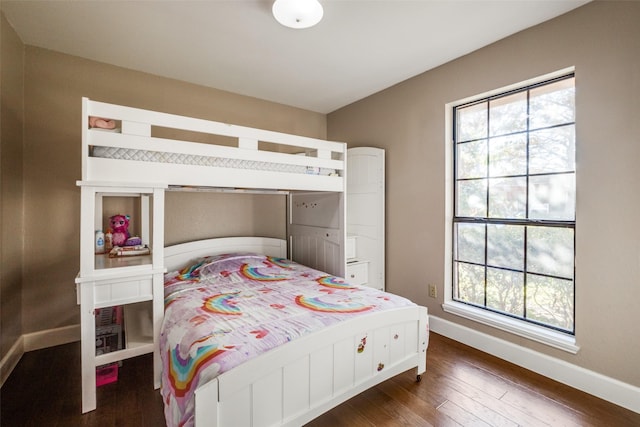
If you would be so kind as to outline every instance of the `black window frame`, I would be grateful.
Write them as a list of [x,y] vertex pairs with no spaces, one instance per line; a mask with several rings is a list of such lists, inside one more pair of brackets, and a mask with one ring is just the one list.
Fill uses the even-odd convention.
[[[485,103],[489,106],[491,101],[523,92],[527,92],[527,116],[529,116],[530,100],[530,91],[534,89],[564,80],[575,78],[575,72],[567,74],[491,95],[453,106],[452,110],[453,185],[453,217],[451,227],[452,245],[451,252],[452,268],[451,297],[453,301],[546,328],[575,336],[576,322],[575,310],[576,306],[575,258],[576,248],[576,231],[575,204],[573,220],[493,218],[489,216],[490,191],[487,186],[486,196],[487,210],[485,217],[470,217],[458,216],[458,182],[468,180],[490,179],[489,175],[482,178],[458,178],[458,144],[491,139],[490,132],[490,108],[487,107],[487,131],[485,137],[466,140],[458,142],[458,109],[464,108]],[[527,318],[527,274],[533,274],[539,276],[568,280],[567,277],[527,272],[527,228],[535,226],[568,228],[573,229],[573,268],[571,281],[573,285],[572,318],[572,326],[571,330]],[[492,224],[501,225],[519,225],[524,227],[523,270],[493,266],[489,265],[487,257],[488,246],[487,241],[488,235],[487,226]],[[489,268],[495,268],[523,273],[523,302],[524,312],[521,316],[487,307],[487,272]],[[457,237],[456,228],[458,224],[485,224],[484,265],[456,259]],[[462,263],[484,267],[484,304],[482,305],[456,298],[456,289],[458,282],[456,273],[457,263]],[[526,130],[512,133],[507,135],[519,133],[526,134],[526,173],[501,177],[499,178],[526,177],[526,195],[525,216],[528,216],[529,206],[530,176],[573,174],[575,180],[576,172],[575,162],[573,171],[563,172],[538,173],[530,174],[529,169],[530,160],[529,153],[529,137],[531,132],[564,126],[573,125],[575,134],[575,114],[573,121],[534,129],[530,129],[530,118],[527,117]],[[577,197],[574,192],[574,204]],[[487,164],[490,157],[487,153]]]

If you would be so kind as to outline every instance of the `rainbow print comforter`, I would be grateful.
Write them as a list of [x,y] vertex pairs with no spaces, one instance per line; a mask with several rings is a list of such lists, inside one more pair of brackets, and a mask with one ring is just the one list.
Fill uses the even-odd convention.
[[253,357],[314,331],[360,314],[414,304],[407,299],[370,288],[350,285],[342,279],[301,265],[289,260],[253,254],[237,253],[206,257],[180,271],[165,274],[165,315],[161,332],[160,345],[163,368],[162,381],[162,393],[165,404],[165,415],[168,426],[192,426],[194,422],[194,392],[197,387]]

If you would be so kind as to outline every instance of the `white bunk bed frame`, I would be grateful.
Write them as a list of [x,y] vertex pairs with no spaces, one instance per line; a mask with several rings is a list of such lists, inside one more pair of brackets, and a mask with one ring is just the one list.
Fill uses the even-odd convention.
[[[345,164],[346,144],[205,120],[98,102],[83,98],[82,127],[83,131],[82,150],[82,180],[93,181],[145,182],[184,186],[193,186],[345,192],[343,173]],[[151,150],[156,152],[238,159],[250,162],[264,162],[308,167],[333,169],[338,172],[336,176],[326,176],[310,174],[297,174],[293,181],[290,173],[243,169],[228,167],[214,167],[184,164],[98,158],[90,155],[90,146],[116,147],[126,149]],[[153,126],[234,138],[238,142],[236,147],[188,142],[151,136]],[[109,118],[121,122],[121,132],[107,132],[97,129],[89,129],[88,122],[89,116]],[[268,142],[291,148],[288,152],[273,152],[261,148],[258,142]],[[309,154],[302,157],[299,153]]]
[[[309,266],[341,277],[345,277],[346,263],[345,253],[346,231],[346,144],[170,114],[99,102],[82,98],[82,179],[81,183],[96,183],[117,186],[123,184],[141,186],[164,187],[171,191],[208,191],[213,189],[242,192],[254,191],[267,192],[284,190],[288,196],[287,223],[290,257]],[[175,157],[193,156],[228,159],[249,164],[269,164],[301,168],[309,173],[296,173],[268,170],[250,169],[236,163],[220,167],[159,161],[96,157],[92,155],[95,147],[121,150],[127,153],[132,150],[143,150]],[[153,135],[154,128],[163,128],[229,138],[235,142],[235,146],[209,144],[157,137]],[[113,119],[120,124],[118,133],[89,128],[89,116]],[[265,149],[260,143],[269,143],[280,148],[278,152]],[[316,174],[320,170],[336,171],[330,175]],[[86,237],[87,248],[91,246],[91,237]]]
[[[287,240],[268,238],[219,238],[164,247],[154,240],[154,269],[158,252],[162,253],[164,271],[170,271],[200,256],[239,250],[287,258],[343,278],[345,273],[346,207],[346,144],[103,103],[82,98],[82,180],[78,185],[159,187],[173,189],[201,187],[243,191],[284,191],[288,196]],[[286,344],[222,374],[196,390],[195,419],[196,427],[213,426],[301,425],[370,387],[409,369],[416,368],[417,379],[426,369],[426,351],[428,344],[428,320],[426,307],[415,306],[382,313],[367,314]],[[93,157],[92,153],[95,146],[154,151],[184,155],[210,156],[303,167],[314,172],[321,168],[336,171],[330,175],[282,172],[231,167],[194,166],[186,164]],[[237,138],[237,145],[233,147],[174,140],[152,136],[154,126]],[[83,257],[93,259],[92,237],[82,230],[90,229],[97,214],[92,207],[86,212],[83,198],[82,214],[85,225],[81,231],[81,266]],[[89,128],[88,120],[91,115],[120,121],[121,132],[107,132]],[[155,385],[159,386],[158,341],[159,325],[154,315]],[[288,147],[285,152],[264,151],[259,142],[275,143]],[[364,335],[369,353],[356,357],[356,351]],[[154,308],[163,300],[163,293],[154,282]],[[164,215],[161,208],[152,215]],[[158,230],[162,239],[164,230]]]

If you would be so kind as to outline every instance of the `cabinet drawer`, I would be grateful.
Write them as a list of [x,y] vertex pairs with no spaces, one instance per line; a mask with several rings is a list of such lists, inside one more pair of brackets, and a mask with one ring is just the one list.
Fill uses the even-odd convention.
[[93,303],[96,308],[148,300],[152,299],[153,295],[152,276],[143,276],[135,278],[102,280],[93,282],[84,282],[76,285],[77,297],[79,305],[81,301],[81,292],[89,287],[93,287],[93,295],[94,293]]
[[356,285],[365,285],[368,281],[368,262],[359,262],[357,263],[347,264],[346,273],[347,271],[346,278],[347,282]]
[[152,277],[143,277],[119,281],[109,281],[95,282],[94,301],[96,306],[107,305],[136,301],[141,301],[147,299],[152,299],[153,294],[152,281]]

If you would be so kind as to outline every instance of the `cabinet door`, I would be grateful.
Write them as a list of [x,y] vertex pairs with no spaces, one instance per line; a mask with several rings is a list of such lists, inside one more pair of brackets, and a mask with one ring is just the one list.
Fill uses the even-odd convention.
[[355,147],[347,150],[347,234],[356,235],[356,258],[369,261],[368,285],[378,289],[385,289],[385,150],[371,147]]

